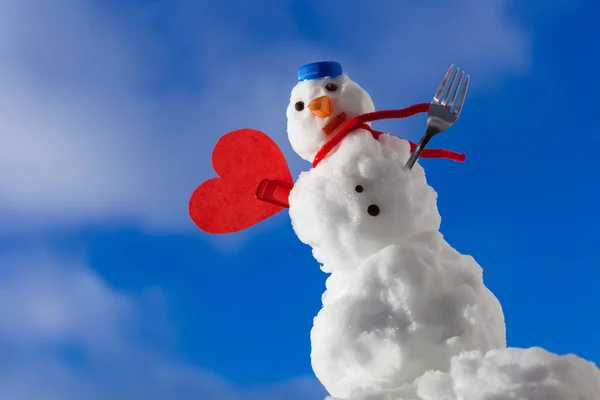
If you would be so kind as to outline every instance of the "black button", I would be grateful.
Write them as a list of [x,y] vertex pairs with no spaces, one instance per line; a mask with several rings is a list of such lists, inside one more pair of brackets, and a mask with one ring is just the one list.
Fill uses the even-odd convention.
[[368,214],[372,216],[378,216],[380,213],[380,209],[377,205],[371,204],[373,205],[369,205],[367,209]]

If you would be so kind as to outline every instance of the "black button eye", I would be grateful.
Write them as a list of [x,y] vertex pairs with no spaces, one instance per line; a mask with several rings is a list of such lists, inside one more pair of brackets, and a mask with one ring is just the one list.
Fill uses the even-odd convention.
[[298,111],[302,111],[304,108],[304,102],[300,101],[299,101],[295,103],[295,109]]
[[355,187],[355,191],[358,193],[362,193],[364,190],[364,189],[362,185],[358,185]]
[[338,86],[337,85],[333,83],[330,83],[325,86],[325,89],[331,92],[335,92],[338,88]]

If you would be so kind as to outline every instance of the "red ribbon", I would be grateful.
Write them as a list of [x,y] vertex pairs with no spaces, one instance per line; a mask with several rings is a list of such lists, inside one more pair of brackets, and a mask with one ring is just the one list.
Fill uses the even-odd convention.
[[[312,164],[313,168],[317,166],[346,136],[357,129],[364,129],[370,131],[376,140],[383,132],[374,130],[366,123],[378,120],[389,119],[405,118],[419,113],[428,112],[430,103],[421,103],[403,109],[395,110],[385,110],[377,111],[360,115],[349,120],[340,131],[337,135],[323,145],[316,155]],[[467,158],[464,154],[442,149],[425,149],[421,152],[420,157],[425,158],[442,158],[462,162]],[[418,145],[408,140],[412,152]]]

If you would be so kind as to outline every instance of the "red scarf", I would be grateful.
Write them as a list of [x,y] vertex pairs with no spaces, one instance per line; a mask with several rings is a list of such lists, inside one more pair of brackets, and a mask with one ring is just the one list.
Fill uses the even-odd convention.
[[[370,131],[376,140],[383,132],[374,130],[366,123],[378,120],[402,118],[408,117],[419,113],[428,112],[430,103],[421,103],[399,110],[387,110],[377,111],[360,115],[349,120],[340,131],[337,135],[323,145],[316,155],[312,164],[313,168],[317,166],[343,139],[356,129],[364,129]],[[462,162],[466,159],[466,155],[443,149],[425,149],[421,152],[420,157],[427,158],[442,158]],[[408,140],[412,152],[418,145]]]

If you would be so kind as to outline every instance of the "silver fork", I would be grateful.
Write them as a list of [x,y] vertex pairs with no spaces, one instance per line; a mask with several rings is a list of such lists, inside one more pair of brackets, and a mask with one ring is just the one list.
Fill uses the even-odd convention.
[[[411,169],[414,165],[420,154],[424,148],[435,135],[448,129],[456,122],[462,109],[467,92],[470,76],[471,75],[467,75],[462,88],[458,102],[455,103],[465,73],[464,69],[461,73],[458,80],[455,85],[456,78],[460,68],[457,67],[448,86],[448,81],[454,69],[454,64],[452,64],[443,79],[430,105],[428,114],[426,131],[419,144],[406,163],[405,168]],[[447,102],[450,97],[450,103]]]

